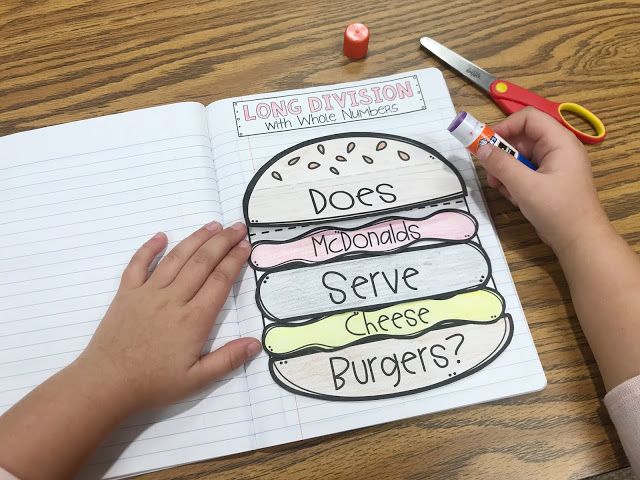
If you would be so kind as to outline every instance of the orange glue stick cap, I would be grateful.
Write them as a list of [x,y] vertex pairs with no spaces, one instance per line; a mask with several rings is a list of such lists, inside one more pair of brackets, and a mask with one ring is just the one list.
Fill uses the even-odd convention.
[[344,42],[343,49],[344,55],[351,59],[355,60],[360,59],[366,56],[368,50],[369,36],[369,30],[366,25],[359,23],[355,23],[349,25],[344,32]]

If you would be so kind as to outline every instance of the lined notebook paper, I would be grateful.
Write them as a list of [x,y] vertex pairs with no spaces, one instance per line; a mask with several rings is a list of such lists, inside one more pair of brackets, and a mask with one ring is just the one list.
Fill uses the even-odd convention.
[[[171,246],[208,221],[217,220],[226,225],[243,219],[242,199],[249,182],[259,168],[279,152],[310,138],[353,131],[383,132],[408,137],[437,149],[460,171],[467,186],[469,211],[479,222],[478,239],[491,259],[493,280],[504,297],[514,324],[513,339],[505,351],[486,368],[454,383],[420,393],[388,399],[352,402],[333,402],[290,393],[272,381],[266,353],[194,397],[129,419],[103,443],[81,475],[86,478],[115,477],[269,446],[538,390],[545,386],[545,378],[497,237],[489,217],[471,159],[445,129],[455,112],[440,72],[433,68],[378,80],[413,77],[424,102],[400,106],[400,112],[382,111],[378,117],[350,119],[300,127],[282,122],[256,128],[241,119],[267,113],[256,109],[263,100],[294,95],[308,102],[309,90],[222,100],[205,107],[196,103],[175,104],[67,124],[0,138],[0,354],[0,414],[9,408],[33,388],[73,360],[86,345],[114,295],[122,270],[135,250],[157,231],[167,232]],[[248,268],[236,284],[209,338],[212,349],[241,336],[262,337],[263,320],[255,301],[256,279]],[[314,96],[356,89],[371,81],[313,90]]]

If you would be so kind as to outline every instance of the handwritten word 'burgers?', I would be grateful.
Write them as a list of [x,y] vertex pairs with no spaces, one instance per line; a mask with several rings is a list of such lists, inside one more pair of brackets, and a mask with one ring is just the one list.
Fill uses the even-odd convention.
[[[461,366],[461,360],[458,356],[465,339],[464,335],[456,332],[446,337],[445,342],[422,346],[414,350],[405,351],[400,354],[394,352],[388,355],[375,355],[355,361],[345,356],[331,356],[328,360],[335,390],[339,392],[348,382],[361,384],[374,383],[382,377],[391,377],[393,381],[393,388],[398,387],[406,376],[429,375],[432,369],[446,369],[451,366],[457,365]],[[449,375],[453,376],[457,373],[452,371]]]
[[389,83],[384,85],[369,86],[358,89],[299,97],[253,103],[243,104],[243,115],[245,121],[253,121],[257,119],[267,119],[284,118],[290,115],[298,115],[304,113],[315,113],[323,110],[329,112],[335,109],[351,108],[400,100],[415,96],[410,80],[402,82]]

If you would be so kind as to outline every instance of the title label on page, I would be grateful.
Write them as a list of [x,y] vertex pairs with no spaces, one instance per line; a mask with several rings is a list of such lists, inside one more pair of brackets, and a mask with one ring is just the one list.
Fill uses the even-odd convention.
[[237,102],[233,103],[235,112],[238,137],[302,129],[393,116],[427,109],[426,104],[416,75],[404,77],[348,87],[319,89],[302,94],[268,97]]

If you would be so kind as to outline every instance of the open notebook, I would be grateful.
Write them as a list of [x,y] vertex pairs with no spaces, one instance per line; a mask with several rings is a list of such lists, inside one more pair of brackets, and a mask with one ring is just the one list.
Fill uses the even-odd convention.
[[[108,438],[81,475],[87,478],[114,477],[235,453],[538,390],[545,386],[545,379],[514,285],[485,205],[471,159],[445,129],[455,113],[444,80],[436,68],[356,83],[222,100],[205,107],[196,103],[178,103],[20,133],[0,140],[0,414],[37,385],[73,360],[88,342],[116,290],[121,272],[136,248],[157,231],[166,231],[172,246],[201,225],[215,219],[227,225],[249,216],[251,241],[255,246],[300,240],[326,228],[364,233],[398,228],[397,221],[378,212],[361,211],[342,219],[328,213],[333,206],[328,195],[316,197],[316,210],[327,212],[320,223],[300,226],[293,217],[304,214],[279,186],[294,171],[315,175],[315,154],[335,158],[357,154],[365,166],[386,162],[407,181],[421,173],[408,165],[418,160],[436,176],[425,176],[425,190],[433,198],[422,206],[409,185],[400,189],[405,206],[400,216],[423,225],[430,239],[408,250],[366,259],[372,268],[391,264],[402,267],[406,256],[420,254],[411,262],[432,265],[441,235],[454,240],[446,245],[450,267],[441,269],[442,281],[427,281],[403,267],[405,286],[424,290],[420,296],[448,300],[444,291],[484,296],[471,305],[484,305],[499,297],[496,322],[471,321],[461,326],[442,324],[428,333],[432,357],[415,359],[395,372],[392,360],[376,370],[379,382],[356,380],[348,369],[350,359],[371,357],[366,345],[347,336],[320,341],[307,350],[279,334],[277,318],[303,323],[311,307],[333,319],[358,306],[351,297],[341,309],[313,297],[307,302],[282,303],[279,291],[335,263],[302,266],[276,252],[256,257],[237,283],[211,336],[211,349],[245,334],[261,338],[267,325],[271,350],[198,396],[130,419]],[[383,338],[375,347],[382,353],[423,338],[415,328],[409,338]],[[333,363],[333,378],[314,369],[305,358],[324,362],[339,345],[340,363]],[[385,301],[364,313],[379,317],[385,307],[393,317],[393,303]],[[368,172],[355,167],[348,182],[331,184],[347,188]],[[459,258],[477,277],[451,274]],[[411,383],[422,360],[430,365],[425,379]],[[416,312],[441,308],[429,303],[415,306]],[[459,222],[444,234],[441,220]],[[473,362],[454,371],[455,358]],[[340,208],[349,197],[337,195],[332,202]],[[462,358],[467,347],[475,349],[475,358]],[[335,264],[352,265],[349,255]],[[361,194],[360,207],[373,202]],[[288,210],[277,199],[290,199]],[[488,338],[474,347],[473,338]],[[356,265],[340,272],[358,272]],[[349,290],[332,284],[344,294]]]

